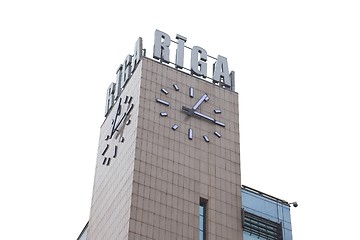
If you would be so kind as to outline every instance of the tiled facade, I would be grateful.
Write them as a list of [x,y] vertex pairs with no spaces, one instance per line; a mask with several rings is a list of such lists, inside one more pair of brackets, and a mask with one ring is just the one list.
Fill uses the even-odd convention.
[[[112,139],[105,140],[111,129],[111,120],[115,114],[115,107],[104,122],[101,128],[91,211],[87,239],[91,240],[118,239],[151,239],[158,240],[181,239],[199,239],[199,204],[201,199],[207,203],[206,234],[208,240],[235,239],[242,239],[241,210],[241,186],[238,99],[237,93],[218,87],[213,84],[153,60],[143,57],[120,97],[132,96],[133,109],[131,113],[131,122],[123,131],[124,142],[117,142],[116,157],[113,157],[114,148],[111,143]],[[182,109],[182,105],[191,108],[206,92],[210,99],[199,106],[199,111],[224,123],[224,127],[204,119],[187,115]],[[106,156],[112,157],[110,164],[103,164]],[[194,98],[189,96],[189,87],[194,88]],[[168,102],[170,106],[157,102],[157,98]],[[189,140],[189,127],[193,132],[193,139]],[[221,109],[221,114],[215,114],[213,109]],[[203,135],[208,136],[209,142],[205,141]],[[160,112],[166,112],[167,116],[161,116]],[[172,128],[175,124],[179,126],[176,130]],[[174,88],[173,83],[178,87],[178,91]],[[214,135],[215,130],[221,137]]]

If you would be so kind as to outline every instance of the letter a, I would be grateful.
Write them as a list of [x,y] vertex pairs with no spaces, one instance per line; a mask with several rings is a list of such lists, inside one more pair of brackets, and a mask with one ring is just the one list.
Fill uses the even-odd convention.
[[217,60],[213,66],[213,78],[215,83],[219,83],[227,87],[231,87],[231,80],[229,74],[228,66],[227,62],[227,58],[224,57],[220,55],[219,54]]

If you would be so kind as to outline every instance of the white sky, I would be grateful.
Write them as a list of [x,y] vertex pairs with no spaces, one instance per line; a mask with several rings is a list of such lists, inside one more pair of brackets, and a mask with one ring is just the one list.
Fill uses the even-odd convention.
[[242,183],[288,201],[298,201],[299,208],[291,208],[294,240],[315,239],[355,239],[358,235],[358,224],[355,220],[360,214],[357,202],[359,198],[360,122],[359,106],[360,102],[360,3],[353,1],[312,0],[294,1],[213,1],[69,1],[14,0],[0,2],[0,101],[2,114],[0,128],[1,159],[0,176],[0,239],[51,239],[55,240],[76,239],[89,217],[99,132],[103,117],[106,89],[115,78],[115,71],[127,54],[132,54],[135,42],[141,35],[148,55],[152,55],[154,29],[165,31],[174,39],[177,33],[186,36],[188,46],[201,45],[211,56],[222,55],[228,58],[229,68],[236,72],[236,90],[239,94],[240,106],[240,120]]

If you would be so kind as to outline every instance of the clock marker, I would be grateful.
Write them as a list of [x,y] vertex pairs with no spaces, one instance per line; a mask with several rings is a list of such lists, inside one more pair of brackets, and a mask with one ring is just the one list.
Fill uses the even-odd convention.
[[168,116],[167,112],[160,112],[161,117],[167,117]]
[[194,89],[195,88],[191,87],[189,89],[189,95],[192,99],[194,96]]
[[124,104],[128,103],[128,96],[126,96],[125,99],[124,103],[126,103]]
[[191,141],[193,138],[193,131],[190,127],[188,130],[188,137]]
[[220,109],[216,109],[214,110],[215,114],[221,114],[221,110]]
[[221,136],[221,134],[219,132],[215,131],[214,133],[219,139]]
[[129,125],[131,122],[130,118],[126,123],[126,125]]
[[102,155],[104,155],[108,149],[109,148],[109,144],[108,143],[102,153]]
[[173,84],[174,89],[177,91],[179,91],[179,88],[177,84]]
[[170,103],[164,100],[157,98],[156,100],[157,102],[167,106],[170,106]]
[[209,142],[209,138],[205,135],[203,137],[206,142]]
[[121,137],[119,141],[122,143],[123,143],[125,139],[123,138],[125,137]]
[[176,130],[179,126],[176,124],[175,123],[172,127],[173,130]]
[[117,154],[117,146],[115,144],[114,149],[113,159],[114,158],[116,158]]
[[106,165],[109,166],[110,164],[111,158],[107,158],[106,156],[103,160],[102,165]]
[[164,88],[162,88],[161,91],[165,94],[167,95],[169,92]]

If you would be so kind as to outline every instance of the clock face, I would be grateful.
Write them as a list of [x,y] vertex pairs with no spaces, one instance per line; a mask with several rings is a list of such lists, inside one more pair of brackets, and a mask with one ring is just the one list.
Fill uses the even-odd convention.
[[160,97],[156,98],[157,103],[163,106],[159,116],[164,117],[168,117],[169,113],[168,109],[171,108],[172,104],[170,99],[174,99],[170,95],[174,94],[178,94],[181,92],[186,92],[187,98],[186,104],[179,109],[175,109],[182,112],[181,113],[187,116],[186,120],[187,119],[194,118],[198,121],[202,121],[207,122],[203,124],[210,124],[214,125],[216,130],[213,132],[195,133],[195,129],[189,126],[180,126],[180,122],[174,122],[171,127],[176,132],[179,128],[183,128],[187,129],[188,140],[192,140],[196,136],[200,136],[205,142],[209,143],[211,140],[211,138],[222,138],[221,129],[225,128],[225,124],[217,119],[220,118],[222,112],[220,108],[212,109],[212,114],[206,114],[201,111],[210,99],[210,96],[206,93],[200,91],[202,90],[197,90],[190,86],[184,89],[180,89],[179,85],[175,83],[170,87],[160,89]]
[[116,158],[118,149],[118,144],[125,142],[124,131],[125,127],[131,123],[131,113],[135,105],[132,103],[133,97],[129,96],[122,97],[124,98],[119,98],[114,107],[116,110],[115,114],[111,121],[111,128],[108,134],[106,135],[105,140],[107,143],[102,152],[102,156],[104,157],[102,164],[107,166],[110,165],[111,159]]

